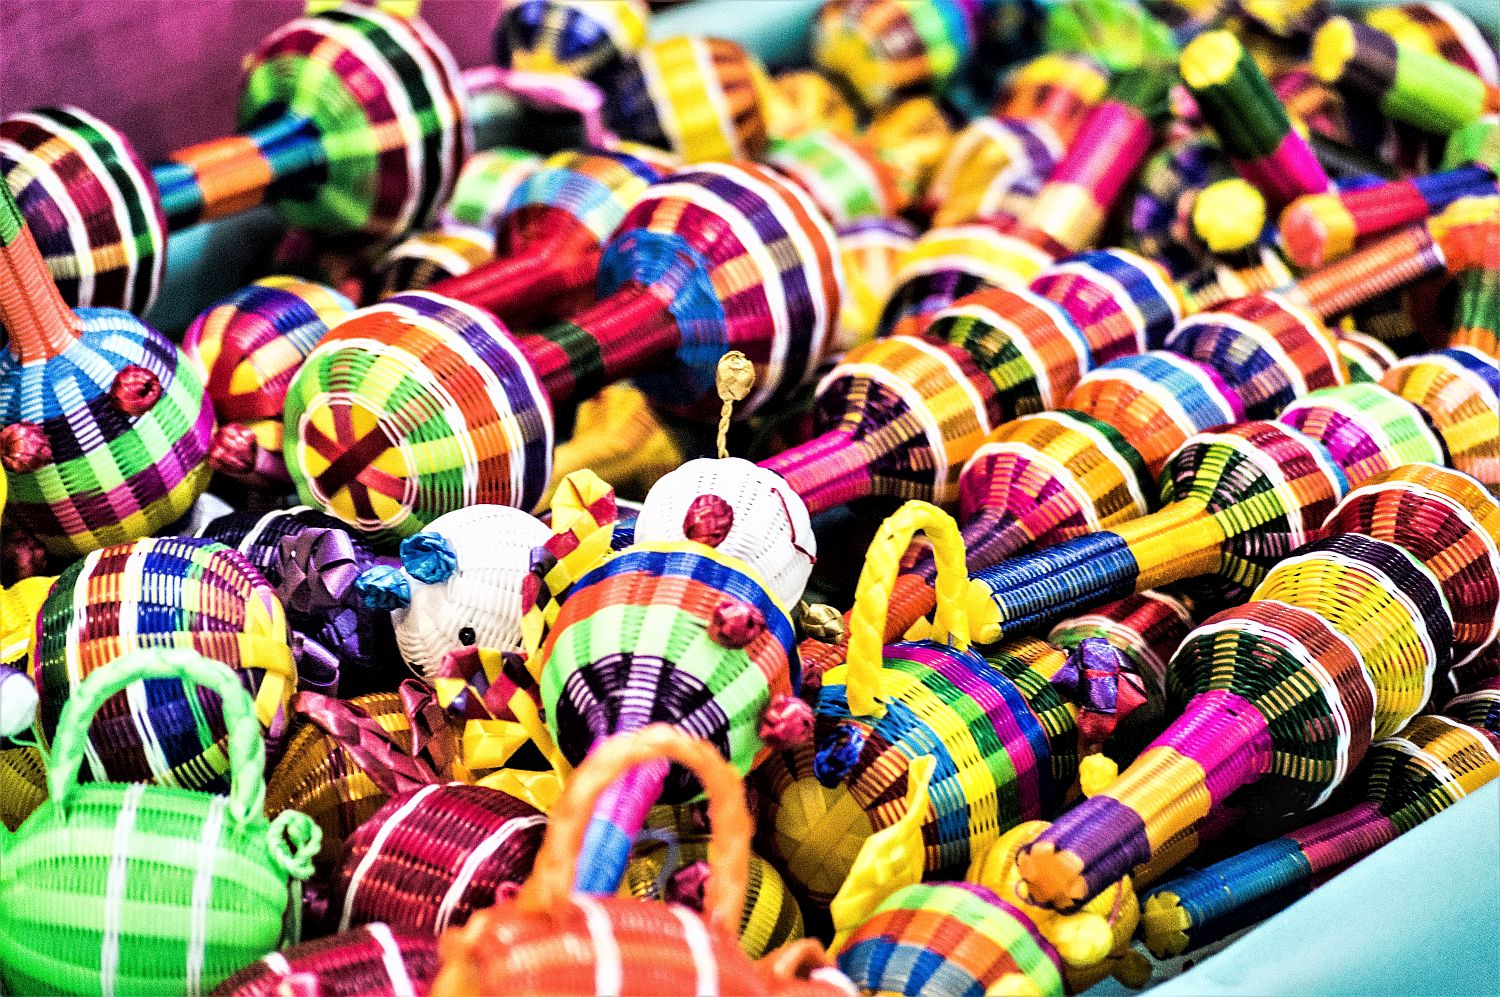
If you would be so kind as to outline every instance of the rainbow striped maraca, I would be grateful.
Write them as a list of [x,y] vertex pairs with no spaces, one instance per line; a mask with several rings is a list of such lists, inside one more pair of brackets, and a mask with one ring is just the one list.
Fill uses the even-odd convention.
[[1449,346],[1470,347],[1491,357],[1500,358],[1500,216],[1470,227],[1465,232],[1451,231],[1444,243],[1451,269],[1456,271],[1457,297]]
[[[1372,739],[1390,736],[1411,720],[1441,687],[1452,661],[1454,622],[1437,573],[1414,552],[1391,542],[1353,533],[1338,533],[1308,545],[1270,570],[1247,606],[1218,614],[1191,635],[1168,669],[1169,694],[1186,704],[1183,714],[1111,786],[1062,817],[1020,856],[1020,869],[1033,901],[1068,910],[1144,861],[1234,793],[1237,805],[1293,813],[1322,803],[1362,759]],[[1452,500],[1434,492],[1430,500],[1448,505]]]
[[879,110],[907,96],[941,92],[964,64],[975,44],[976,5],[966,0],[826,0],[812,25],[810,43],[814,65],[845,84],[867,109]]
[[496,64],[528,72],[563,74],[594,83],[605,94],[611,93],[644,44],[650,11],[644,0],[513,0],[504,4],[493,35]]
[[1430,415],[1444,442],[1452,466],[1473,476],[1493,492],[1500,494],[1500,360],[1486,355],[1470,347],[1456,347],[1402,359],[1382,376],[1381,385],[1419,406]]
[[1289,905],[1358,860],[1414,828],[1500,776],[1500,727],[1473,726],[1442,716],[1422,716],[1393,736],[1373,743],[1366,758],[1365,799],[1353,807],[1204,868],[1191,870],[1157,887],[1143,897],[1142,924],[1145,944],[1158,958],[1176,956],[1222,939]]
[[11,525],[22,527],[55,554],[74,556],[150,535],[183,516],[206,487],[209,475],[205,460],[214,431],[213,416],[198,375],[173,343],[126,312],[101,308],[69,309],[53,282],[26,219],[7,186],[0,184],[0,320],[10,348],[0,354],[0,464],[8,478]]
[[463,84],[449,51],[421,21],[402,19],[377,9],[351,4],[297,19],[271,33],[247,60],[236,134],[179,150],[147,171],[119,132],[70,107],[15,115],[0,124],[0,165],[67,300],[79,305],[114,305],[141,313],[150,307],[160,282],[167,232],[271,202],[292,225],[331,238],[376,242],[391,239],[428,220],[446,200],[472,140],[463,113]]
[[834,233],[803,191],[764,168],[748,164],[704,164],[654,185],[629,213],[602,254],[599,304],[538,334],[515,339],[493,317],[459,301],[424,292],[400,295],[357,313],[332,329],[299,372],[287,397],[288,464],[303,500],[363,529],[392,539],[412,534],[446,511],[477,502],[533,508],[550,479],[553,405],[592,394],[611,381],[631,376],[659,406],[685,416],[717,415],[716,367],[725,350],[742,350],[754,364],[756,385],[737,411],[743,417],[783,398],[810,375],[823,356],[840,306],[842,280]]

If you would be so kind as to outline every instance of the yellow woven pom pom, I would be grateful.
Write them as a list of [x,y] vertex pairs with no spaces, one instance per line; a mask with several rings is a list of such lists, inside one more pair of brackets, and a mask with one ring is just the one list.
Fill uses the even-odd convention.
[[1144,904],[1141,917],[1142,936],[1147,947],[1158,959],[1178,955],[1186,949],[1188,941],[1186,930],[1190,925],[1190,920],[1175,894],[1164,892],[1150,897]]
[[1235,178],[1216,182],[1205,187],[1198,196],[1192,212],[1194,231],[1213,253],[1235,252],[1254,244],[1265,226],[1267,209],[1265,199],[1259,191],[1243,179]]
[[1079,769],[1080,789],[1086,797],[1091,797],[1105,790],[1118,776],[1119,771],[1116,763],[1101,753],[1095,753],[1080,760]]

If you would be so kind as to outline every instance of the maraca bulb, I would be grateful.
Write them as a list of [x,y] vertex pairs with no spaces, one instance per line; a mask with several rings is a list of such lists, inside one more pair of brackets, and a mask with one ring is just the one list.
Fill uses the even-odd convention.
[[645,43],[650,7],[642,0],[521,0],[505,5],[495,29],[494,46],[497,64],[523,71],[564,74],[593,82],[607,95],[617,84],[618,78]]
[[1379,383],[1387,371],[1398,362],[1398,357],[1388,346],[1376,338],[1347,328],[1338,330],[1338,348],[1349,372],[1351,383]]
[[814,65],[845,83],[869,110],[888,106],[903,96],[942,92],[967,59],[975,42],[972,10],[960,0],[828,0],[812,24],[810,42]]
[[1403,359],[1383,375],[1382,385],[1425,410],[1444,439],[1453,467],[1473,476],[1493,492],[1500,494],[1500,362],[1469,347],[1456,347]]
[[827,131],[817,131],[791,139],[773,141],[765,161],[801,185],[835,226],[842,226],[861,219],[895,216],[905,209],[907,203],[898,188],[894,170],[882,160],[876,148],[867,140],[848,139]]
[[874,338],[880,314],[908,254],[916,242],[917,232],[910,224],[899,219],[867,218],[837,228],[839,251],[845,277],[844,302],[831,352],[837,355]]

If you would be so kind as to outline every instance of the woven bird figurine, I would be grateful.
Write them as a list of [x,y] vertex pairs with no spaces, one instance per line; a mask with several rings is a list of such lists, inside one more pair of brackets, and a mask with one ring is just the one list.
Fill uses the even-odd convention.
[[453,56],[423,23],[366,6],[346,4],[292,21],[270,34],[246,61],[235,134],[179,150],[148,171],[121,134],[79,110],[67,108],[20,113],[0,124],[0,163],[65,296],[73,304],[124,307],[140,315],[149,308],[161,280],[167,232],[272,203],[292,225],[334,240],[366,244],[387,241],[429,221],[446,201],[472,142],[463,107],[464,88]]

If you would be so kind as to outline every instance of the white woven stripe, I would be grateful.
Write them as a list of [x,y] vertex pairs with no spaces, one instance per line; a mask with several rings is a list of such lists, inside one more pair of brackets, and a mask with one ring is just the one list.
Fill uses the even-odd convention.
[[[12,169],[20,179],[29,177],[40,186],[65,221],[69,243],[74,247],[82,249],[92,244],[85,223],[74,199],[70,196],[65,184],[52,165],[32,151],[12,141],[0,141],[0,155],[15,164]],[[78,281],[78,300],[91,303],[94,294],[96,270],[92,253],[84,251],[72,255],[73,271]],[[16,119],[29,122],[55,136],[57,132],[57,124],[30,114],[21,114]],[[71,143],[75,149],[87,148],[81,143]],[[123,243],[132,251],[131,239]],[[98,170],[96,161],[90,168]],[[53,137],[49,142],[59,141]]]
[[671,904],[668,909],[681,925],[685,942],[692,956],[696,976],[695,995],[699,997],[717,997],[719,990],[717,962],[700,916]]
[[482,863],[489,858],[514,835],[528,828],[546,824],[545,816],[539,814],[508,820],[479,843],[466,857],[455,878],[441,901],[434,929],[438,934],[446,929],[453,911]]
[[569,901],[582,911],[590,936],[595,972],[595,992],[598,997],[617,997],[622,991],[622,966],[620,949],[614,934],[613,921],[605,910],[593,898],[580,894],[574,894]]
[[140,801],[147,787],[139,783],[130,786],[124,794],[114,828],[110,865],[107,873],[100,966],[100,986],[103,997],[113,997],[118,969],[122,909],[131,857],[130,843],[134,830]]
[[388,838],[401,824],[408,815],[419,806],[424,799],[441,787],[437,783],[423,787],[417,792],[382,824],[372,841],[369,849],[356,868],[346,890],[345,901],[338,929],[342,931],[349,930],[354,903],[364,879],[379,856],[380,852]]
[[273,951],[264,955],[260,961],[279,976],[289,976],[293,971],[292,966],[282,953],[278,951]]
[[207,922],[213,890],[214,870],[229,797],[214,795],[198,843],[197,862],[191,896],[189,945],[187,951],[186,978],[188,995],[200,994],[206,944]]
[[395,997],[416,997],[416,990],[409,976],[398,945],[387,925],[380,922],[375,922],[366,926],[366,931],[377,944],[381,951],[382,962],[391,985],[391,994]]

